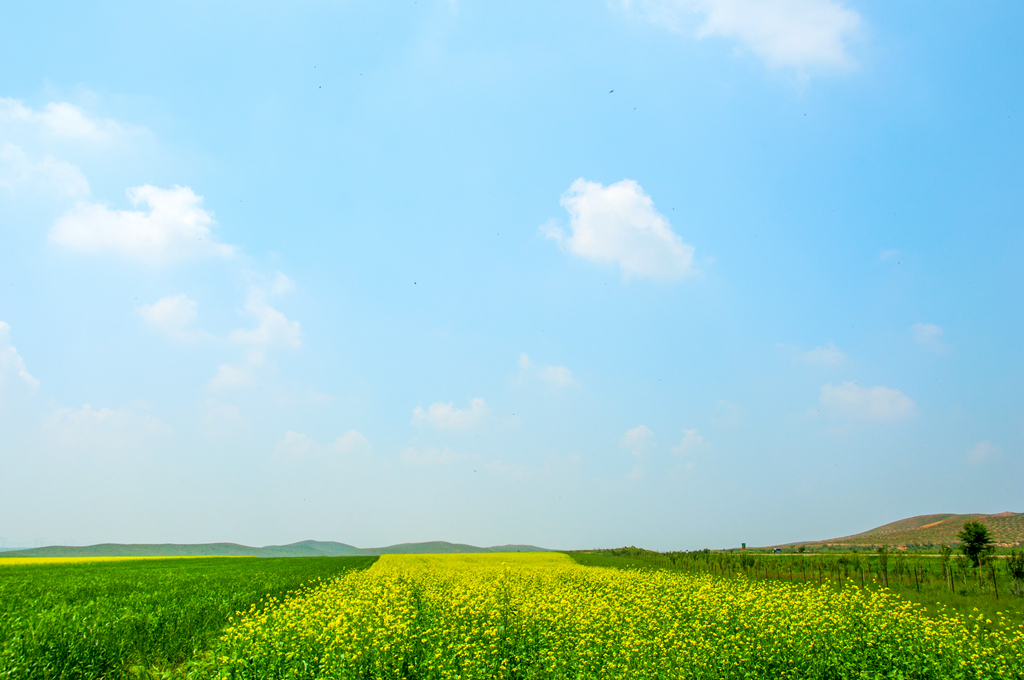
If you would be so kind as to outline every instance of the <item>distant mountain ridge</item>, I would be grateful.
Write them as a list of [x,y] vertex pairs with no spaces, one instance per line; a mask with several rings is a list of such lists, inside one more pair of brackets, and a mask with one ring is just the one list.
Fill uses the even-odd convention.
[[1003,512],[996,514],[940,514],[922,515],[900,520],[854,535],[818,541],[796,542],[789,545],[823,546],[827,545],[892,546],[953,544],[958,542],[957,534],[962,528],[965,522],[973,520],[981,522],[989,529],[995,543],[1003,548],[1024,545],[1024,513]]
[[508,545],[483,547],[439,541],[416,543],[406,543],[383,547],[365,549],[338,542],[307,540],[285,545],[254,547],[231,543],[185,544],[119,544],[109,543],[86,546],[52,546],[28,549],[5,551],[0,554],[0,560],[9,557],[130,557],[221,556],[292,557],[339,556],[370,556],[390,554],[471,553],[534,552],[547,552],[545,548],[529,545]]

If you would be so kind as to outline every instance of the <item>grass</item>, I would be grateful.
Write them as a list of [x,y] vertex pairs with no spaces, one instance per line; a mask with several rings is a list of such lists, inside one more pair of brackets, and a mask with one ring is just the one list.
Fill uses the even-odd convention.
[[289,592],[318,579],[329,579],[345,572],[370,567],[376,557],[359,557],[267,559],[218,557],[181,559],[38,560],[22,565],[12,559],[0,560],[0,678],[7,680],[85,680],[161,676],[208,647],[232,615],[272,598],[280,599]]

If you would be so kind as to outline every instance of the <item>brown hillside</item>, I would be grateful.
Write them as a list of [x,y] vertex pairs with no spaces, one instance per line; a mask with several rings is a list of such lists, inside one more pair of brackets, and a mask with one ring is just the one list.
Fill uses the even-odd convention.
[[1007,547],[1024,545],[1024,513],[1004,512],[992,515],[978,514],[945,514],[923,515],[897,521],[854,535],[820,541],[803,542],[804,545],[857,545],[892,546],[953,544],[957,542],[957,534],[968,520],[977,520],[989,529],[997,545]]

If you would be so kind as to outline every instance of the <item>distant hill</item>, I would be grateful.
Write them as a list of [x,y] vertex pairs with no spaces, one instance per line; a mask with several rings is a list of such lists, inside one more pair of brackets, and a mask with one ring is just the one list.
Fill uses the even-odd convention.
[[988,528],[998,546],[1007,547],[1024,545],[1024,513],[1005,512],[991,515],[979,514],[938,514],[917,516],[897,521],[854,535],[826,540],[795,543],[790,545],[824,546],[856,545],[891,546],[952,544],[957,543],[957,534],[968,520],[977,520]]
[[145,557],[187,556],[245,556],[270,557],[359,556],[370,556],[388,554],[539,552],[543,552],[547,549],[526,545],[509,545],[486,547],[449,543],[443,541],[401,544],[384,547],[363,549],[343,543],[307,540],[286,545],[259,547],[253,547],[232,543],[182,544],[101,544],[89,546],[53,546],[29,549],[5,551],[0,554],[0,560],[9,557],[97,557],[122,556]]

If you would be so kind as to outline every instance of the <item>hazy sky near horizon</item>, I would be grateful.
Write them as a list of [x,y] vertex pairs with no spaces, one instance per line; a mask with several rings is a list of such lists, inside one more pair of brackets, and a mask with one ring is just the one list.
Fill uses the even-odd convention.
[[635,545],[664,550],[756,545],[850,534],[903,517],[924,513],[1022,511],[1024,463],[1024,6],[1014,2],[912,4],[829,0],[623,0],[541,3],[424,0],[411,2],[26,3],[5,8],[0,77],[0,545],[234,541],[262,546],[311,538],[369,546],[431,540],[573,548]]

